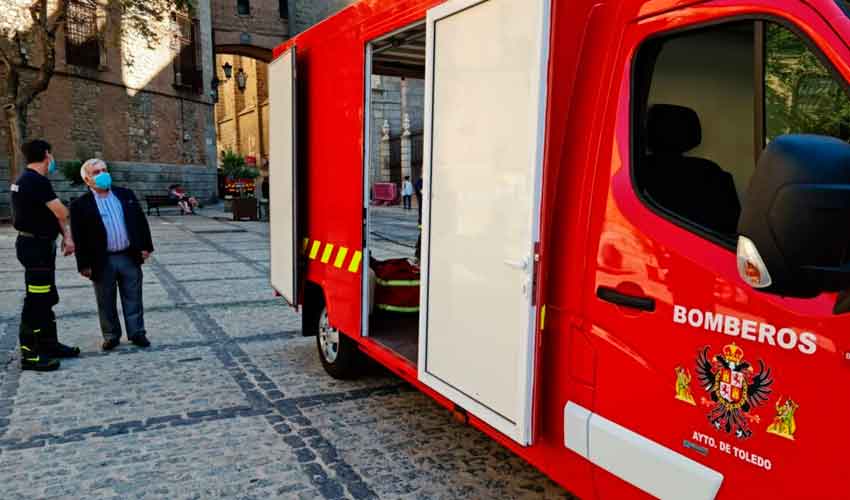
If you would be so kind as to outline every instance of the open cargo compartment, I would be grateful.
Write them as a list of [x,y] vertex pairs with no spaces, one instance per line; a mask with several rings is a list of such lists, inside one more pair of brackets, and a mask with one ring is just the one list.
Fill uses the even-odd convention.
[[367,45],[366,66],[364,184],[366,246],[363,282],[363,335],[390,349],[414,365],[418,359],[420,308],[419,248],[421,240],[421,198],[414,193],[406,211],[402,193],[404,180],[416,187],[422,178],[426,33],[424,21],[374,40]]

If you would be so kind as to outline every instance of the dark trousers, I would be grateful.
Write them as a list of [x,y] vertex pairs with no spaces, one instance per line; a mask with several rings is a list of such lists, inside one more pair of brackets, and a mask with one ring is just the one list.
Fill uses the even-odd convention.
[[105,266],[99,280],[94,283],[101,331],[105,340],[120,339],[122,335],[122,331],[117,310],[117,296],[120,295],[125,326],[127,333],[127,338],[131,340],[145,335],[142,289],[143,273],[141,267],[127,254],[108,255]]
[[411,204],[412,195],[403,195],[403,205],[404,209],[411,209],[412,205]]
[[22,351],[26,354],[48,354],[56,341],[55,316],[51,308],[59,302],[59,297],[55,282],[56,241],[29,237],[20,235],[16,241],[16,255],[25,270],[25,281],[26,293],[22,310],[19,338]]

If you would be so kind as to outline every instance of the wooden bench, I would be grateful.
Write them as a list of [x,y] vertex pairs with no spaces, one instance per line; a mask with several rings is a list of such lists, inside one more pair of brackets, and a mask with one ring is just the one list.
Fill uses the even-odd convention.
[[153,209],[155,209],[158,217],[160,214],[160,207],[178,207],[178,201],[166,195],[146,195],[145,199],[147,207],[147,215],[150,216]]

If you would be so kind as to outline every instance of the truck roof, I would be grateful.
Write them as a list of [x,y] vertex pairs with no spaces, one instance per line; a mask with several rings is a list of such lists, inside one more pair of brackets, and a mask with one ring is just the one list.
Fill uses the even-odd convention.
[[[382,25],[387,27],[387,31],[394,29],[392,20],[407,16],[414,9],[423,13],[430,8],[445,2],[447,0],[358,0],[306,30],[297,34],[274,49],[274,59],[294,45],[310,45],[310,41],[316,37],[328,36],[336,29],[351,29],[355,26],[362,26],[366,24]],[[709,0],[617,0],[621,5],[628,4],[640,13],[638,17],[644,17],[688,5],[702,3]],[[556,7],[569,3],[571,7],[581,3],[594,4],[609,3],[613,0],[551,0]]]

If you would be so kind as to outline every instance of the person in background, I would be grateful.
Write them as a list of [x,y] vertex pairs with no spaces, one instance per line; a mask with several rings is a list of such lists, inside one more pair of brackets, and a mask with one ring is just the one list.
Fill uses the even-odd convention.
[[414,193],[412,184],[409,176],[405,176],[402,186],[402,190],[403,206],[405,210],[411,210],[411,200]]
[[96,298],[101,330],[104,340],[102,346],[103,351],[110,351],[119,345],[122,333],[116,305],[117,291],[120,295],[127,337],[134,345],[145,348],[151,345],[145,331],[142,290],[143,275],[141,266],[154,250],[149,225],[142,209],[134,193],[128,189],[112,186],[112,180],[105,163],[98,159],[90,159],[81,168],[81,176],[89,188],[89,192],[77,199],[71,206],[71,223],[72,233],[81,243],[76,252],[79,273],[93,282]]
[[16,247],[17,258],[24,268],[26,292],[21,317],[19,332],[22,370],[51,371],[58,369],[61,363],[58,358],[77,357],[80,352],[79,348],[66,346],[58,342],[56,319],[52,308],[60,301],[55,281],[56,237],[62,233],[62,254],[67,257],[75,252],[74,240],[67,226],[68,210],[55,194],[48,176],[56,171],[56,163],[51,153],[51,145],[44,140],[34,140],[22,145],[22,151],[28,164],[26,169],[11,186],[11,200],[13,211],[13,226],[18,232]]
[[417,200],[418,208],[418,223],[421,227],[422,221],[422,214],[423,192],[423,181],[421,175],[416,181],[414,186]]
[[180,184],[176,184],[169,187],[169,197],[177,201],[178,205],[181,209],[181,214],[190,213],[195,214],[194,209],[199,205],[196,199],[187,195],[185,190]]

